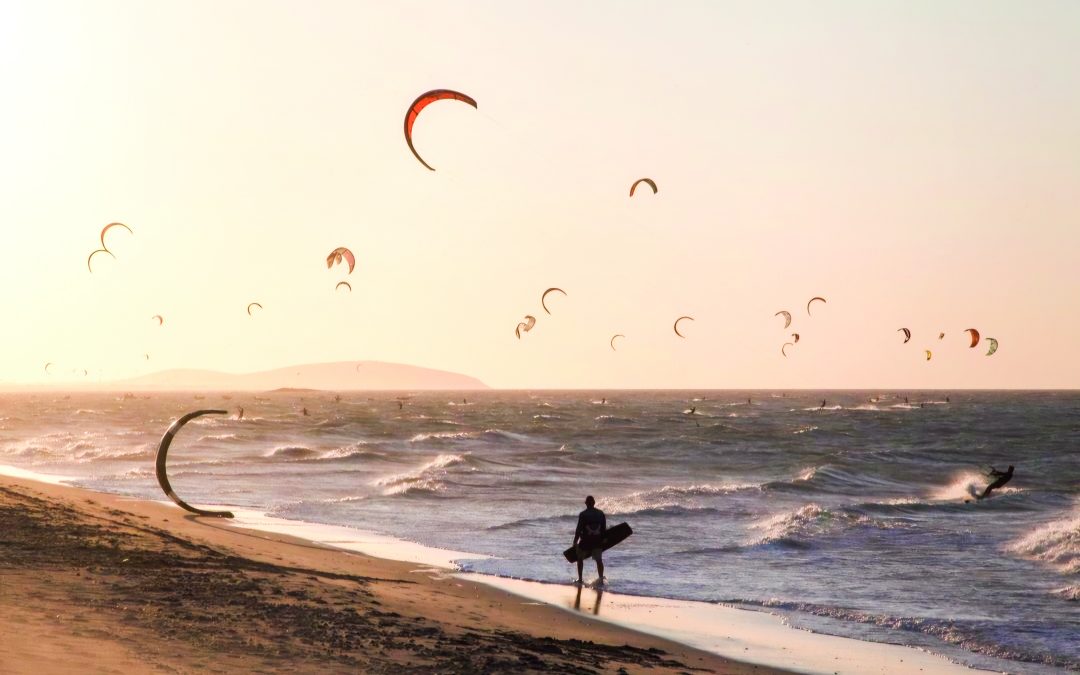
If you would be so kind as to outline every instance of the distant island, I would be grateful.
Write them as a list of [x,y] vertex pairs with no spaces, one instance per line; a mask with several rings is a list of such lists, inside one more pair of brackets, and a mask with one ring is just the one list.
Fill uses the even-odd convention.
[[[210,370],[188,369],[167,370],[127,379],[84,384],[69,382],[59,386],[72,390],[136,391],[256,391],[289,390],[354,391],[375,390],[479,390],[490,388],[476,378],[452,372],[409,365],[371,361],[341,362],[299,365],[252,373],[236,374]],[[28,387],[28,389],[41,389],[46,387]]]

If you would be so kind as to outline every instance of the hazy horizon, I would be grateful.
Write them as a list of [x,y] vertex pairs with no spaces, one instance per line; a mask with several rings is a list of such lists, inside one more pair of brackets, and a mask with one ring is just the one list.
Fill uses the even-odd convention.
[[[49,0],[0,5],[0,84],[9,102],[0,113],[0,211],[6,239],[0,267],[6,348],[0,353],[0,381],[44,386],[83,371],[109,382],[181,367],[248,373],[296,364],[364,358],[464,373],[498,389],[1067,389],[1080,387],[1076,261],[1080,234],[1080,3],[954,2],[932,4],[827,2],[540,5],[316,2],[150,3]],[[433,88],[455,88],[475,98],[479,107],[441,101],[424,110],[413,139],[434,173],[415,160],[402,135],[402,118],[416,95]],[[108,235],[111,252],[86,268],[102,227],[115,220],[132,228]],[[356,272],[324,263],[338,245],[356,252]],[[540,307],[540,293],[553,285],[568,293],[549,298],[550,316]],[[632,181],[653,178],[660,189],[627,194]],[[538,320],[519,340],[513,329],[526,313]],[[979,328],[984,342],[969,350],[964,329]],[[695,317],[678,338],[671,325],[682,314]],[[999,353],[985,357],[988,337],[1000,340]],[[807,317],[806,301],[827,297]],[[779,353],[796,331],[800,344]],[[785,331],[779,309],[795,317]],[[902,345],[901,326],[915,334]]]

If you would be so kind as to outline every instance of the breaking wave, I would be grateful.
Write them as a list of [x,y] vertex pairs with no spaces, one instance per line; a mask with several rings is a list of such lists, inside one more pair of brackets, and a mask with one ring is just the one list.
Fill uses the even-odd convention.
[[1065,517],[1046,524],[1031,531],[1008,546],[1008,551],[1022,557],[1052,566],[1062,573],[1069,575],[1080,574],[1080,503],[1076,509]]
[[465,463],[467,455],[445,454],[440,455],[419,467],[411,471],[379,479],[374,483],[383,489],[384,496],[403,495],[417,492],[428,493],[437,493],[445,489],[446,484],[443,479],[448,468]]
[[700,498],[713,497],[749,489],[757,489],[760,485],[752,483],[734,483],[717,485],[704,484],[685,486],[665,486],[656,489],[634,492],[621,497],[599,499],[598,507],[608,513],[625,515],[660,509],[681,508],[693,509],[700,504]]
[[773,544],[794,545],[806,545],[809,540],[821,536],[833,534],[858,527],[867,527],[885,530],[904,528],[909,526],[905,521],[878,519],[847,509],[832,510],[810,503],[794,510],[780,513],[758,521],[750,525],[751,529],[761,531],[762,535],[751,540],[748,546],[764,546]]

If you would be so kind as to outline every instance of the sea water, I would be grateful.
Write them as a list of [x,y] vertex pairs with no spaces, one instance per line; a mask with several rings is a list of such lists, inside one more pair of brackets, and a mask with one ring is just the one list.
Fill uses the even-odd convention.
[[[425,545],[480,554],[457,561],[464,571],[568,584],[577,573],[563,558],[586,494],[594,494],[610,525],[628,521],[636,534],[605,556],[610,588],[620,593],[724,603],[781,614],[796,627],[862,639],[922,647],[976,667],[1028,672],[1080,669],[1080,392],[953,392],[928,392],[608,391],[604,392],[332,393],[290,391],[259,394],[0,394],[0,464],[72,477],[77,485],[144,498],[163,498],[154,478],[154,458],[161,433],[179,415],[198,408],[226,408],[230,415],[199,418],[180,431],[169,453],[170,478],[177,493],[190,502],[255,508],[283,518],[372,530]],[[987,469],[1016,465],[1015,479],[987,500],[972,499],[988,482]]]

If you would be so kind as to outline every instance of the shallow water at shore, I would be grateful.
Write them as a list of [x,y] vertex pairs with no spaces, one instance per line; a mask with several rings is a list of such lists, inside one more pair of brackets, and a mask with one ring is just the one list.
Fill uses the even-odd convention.
[[[264,509],[279,517],[368,529],[432,546],[493,556],[459,561],[466,571],[564,583],[573,571],[562,559],[584,494],[595,493],[611,524],[630,521],[636,535],[607,556],[611,588],[619,593],[728,603],[780,613],[798,627],[859,638],[922,646],[976,666],[1034,672],[1080,667],[1080,621],[1076,604],[1080,550],[1080,395],[1073,393],[965,393],[873,392],[498,392],[459,394],[322,394],[293,392],[261,395],[156,395],[124,399],[109,395],[7,395],[0,398],[0,463],[77,477],[77,484],[140,497],[161,498],[152,473],[157,441],[171,419],[198,407],[245,407],[245,419],[204,418],[181,431],[170,454],[170,475],[176,491],[190,501]],[[964,503],[983,484],[985,465],[1017,465],[1017,479],[989,500]]]

